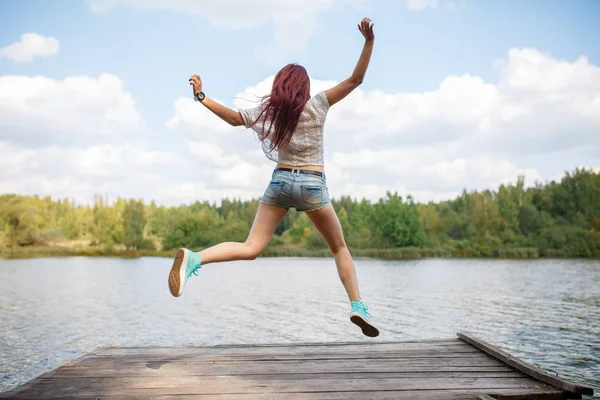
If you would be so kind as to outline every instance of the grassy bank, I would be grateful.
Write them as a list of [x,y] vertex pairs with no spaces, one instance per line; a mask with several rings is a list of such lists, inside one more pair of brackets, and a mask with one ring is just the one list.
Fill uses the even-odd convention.
[[[513,259],[533,259],[542,257],[555,258],[565,258],[565,254],[555,251],[549,251],[542,255],[537,248],[512,248],[476,250],[452,250],[440,248],[428,248],[407,247],[403,248],[379,249],[350,249],[354,257],[363,257],[394,260],[429,258],[490,258]],[[135,258],[140,257],[172,257],[176,251],[172,250],[164,251],[142,250],[127,250],[120,248],[103,247],[99,246],[69,247],[42,247],[31,246],[6,249],[0,249],[0,257],[10,259],[49,257],[65,257],[74,256]],[[298,246],[277,246],[268,248],[262,253],[262,257],[330,257],[331,255],[328,249],[308,249]]]

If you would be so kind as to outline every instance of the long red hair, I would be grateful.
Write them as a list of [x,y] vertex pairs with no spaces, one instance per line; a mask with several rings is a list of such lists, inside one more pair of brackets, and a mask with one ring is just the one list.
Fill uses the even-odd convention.
[[[256,119],[255,123],[262,118],[264,122],[263,124],[261,140],[265,140],[270,131],[270,150],[282,148],[286,146],[291,140],[298,123],[301,114],[306,104],[310,97],[310,80],[306,69],[300,65],[296,64],[288,64],[279,71],[275,77],[270,95],[266,97],[263,109]],[[268,120],[270,123],[268,129],[266,129]]]

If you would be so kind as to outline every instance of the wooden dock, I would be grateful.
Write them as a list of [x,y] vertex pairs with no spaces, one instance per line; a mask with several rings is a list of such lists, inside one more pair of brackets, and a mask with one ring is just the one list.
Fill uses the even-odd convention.
[[491,400],[496,399],[578,399],[584,394],[593,394],[592,388],[568,382],[511,356],[495,346],[459,332],[456,339],[390,342],[330,343],[275,345],[227,345],[210,347],[142,348],[103,348],[35,379],[10,392],[1,394],[0,398],[121,400],[130,399],[220,399],[226,400],[269,399],[453,399]]

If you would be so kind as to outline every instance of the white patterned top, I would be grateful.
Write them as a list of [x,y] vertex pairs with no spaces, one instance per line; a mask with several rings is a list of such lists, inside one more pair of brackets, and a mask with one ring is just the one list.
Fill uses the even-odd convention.
[[[268,131],[270,125],[270,121],[266,121],[266,137],[262,142],[263,151],[267,157],[274,162],[298,166],[314,165],[319,166],[324,166],[323,140],[323,129],[329,107],[325,92],[320,92],[308,100],[301,114],[296,128],[288,145],[283,148],[279,149],[270,150],[271,143],[269,139],[271,132]],[[239,110],[244,121],[245,126],[254,130],[259,138],[262,133],[264,122],[263,116],[254,125],[253,123],[261,112],[264,104],[259,106],[254,108]]]

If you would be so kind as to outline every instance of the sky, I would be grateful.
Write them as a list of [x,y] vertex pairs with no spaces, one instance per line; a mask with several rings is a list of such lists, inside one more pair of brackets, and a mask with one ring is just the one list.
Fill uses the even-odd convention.
[[325,127],[325,168],[331,197],[346,195],[376,201],[390,191],[424,202],[451,199],[463,191],[494,189],[524,176],[527,185],[555,180],[578,167],[600,169],[600,2],[595,0],[219,0],[27,0],[0,0],[0,193],[36,194],[90,203],[96,193],[110,198],[139,198],[167,205],[188,204],[195,201],[219,202],[224,198],[251,199],[261,197],[275,165],[265,157],[251,129],[229,126],[193,100],[188,78],[197,72],[202,78],[206,95],[234,109],[253,107],[258,97],[269,93],[274,74],[288,62],[300,63],[308,69],[313,95],[351,76],[364,42],[356,26],[365,15],[373,19],[376,39],[371,63],[363,84],[343,101],[331,107]]

